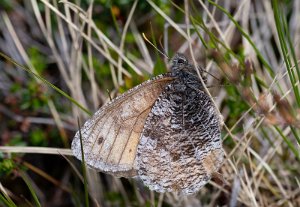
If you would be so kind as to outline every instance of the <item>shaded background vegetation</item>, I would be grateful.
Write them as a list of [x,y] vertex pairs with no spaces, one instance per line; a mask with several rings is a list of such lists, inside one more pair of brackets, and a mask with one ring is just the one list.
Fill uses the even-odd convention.
[[[0,51],[13,59],[2,58],[0,62],[0,192],[0,206],[83,206],[85,201],[80,162],[69,156],[62,156],[70,154],[69,150],[55,150],[59,148],[69,149],[72,138],[77,128],[77,116],[83,122],[108,99],[108,92],[112,98],[153,76],[167,71],[167,60],[143,39],[142,32],[152,42],[171,57],[175,52],[183,52],[192,61],[192,52],[198,64],[216,77],[208,76],[209,91],[224,120],[222,137],[227,158],[220,172],[224,177],[225,182],[212,181],[196,195],[188,198],[179,198],[172,194],[159,194],[151,192],[136,179],[120,179],[90,170],[87,175],[90,206],[300,206],[299,167],[299,107],[300,103],[299,86],[300,71],[298,67],[300,27],[299,20],[300,3],[296,1],[223,1],[216,3],[212,1],[71,1],[0,1]],[[60,92],[37,77],[42,77],[60,89]],[[29,68],[36,77],[14,62]],[[43,148],[26,148],[26,146],[47,147]],[[71,96],[66,97],[61,91]]]

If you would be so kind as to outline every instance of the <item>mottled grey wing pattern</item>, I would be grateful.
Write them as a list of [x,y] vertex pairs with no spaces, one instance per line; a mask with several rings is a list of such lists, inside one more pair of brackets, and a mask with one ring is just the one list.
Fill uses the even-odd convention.
[[[134,168],[134,162],[136,155],[137,145],[138,145],[145,121],[155,101],[164,89],[167,84],[174,79],[170,74],[164,74],[149,80],[133,88],[106,104],[97,111],[92,118],[87,121],[81,129],[84,154],[86,163],[91,167],[117,176],[130,177],[136,175],[136,171]],[[74,138],[71,146],[73,153],[78,159],[82,160],[80,144],[79,132],[78,130]]]
[[152,108],[147,118],[142,134],[140,142],[138,146],[136,164],[138,170],[138,174],[146,185],[152,190],[160,192],[169,192],[176,191],[183,194],[191,194],[197,192],[202,186],[208,182],[214,172],[216,172],[220,167],[224,158],[224,154],[222,146],[220,130],[220,120],[215,108],[207,94],[199,89],[189,86],[180,79],[176,80],[168,84]]

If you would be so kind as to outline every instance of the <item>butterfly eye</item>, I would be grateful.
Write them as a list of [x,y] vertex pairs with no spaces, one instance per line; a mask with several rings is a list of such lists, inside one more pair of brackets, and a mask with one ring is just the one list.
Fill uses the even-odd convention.
[[184,64],[185,62],[185,60],[181,58],[179,58],[177,63],[180,64]]

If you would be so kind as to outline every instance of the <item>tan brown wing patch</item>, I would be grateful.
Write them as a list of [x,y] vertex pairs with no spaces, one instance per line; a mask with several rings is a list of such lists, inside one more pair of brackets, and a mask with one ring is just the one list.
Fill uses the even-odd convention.
[[[130,177],[136,175],[136,172],[134,168],[134,162],[137,148],[144,125],[146,119],[155,101],[164,89],[166,85],[174,79],[170,74],[164,74],[147,81],[133,88],[106,104],[96,112],[92,118],[85,123],[81,130],[85,160],[88,165],[94,168],[117,176]],[[74,155],[81,160],[81,156],[79,132],[77,132],[72,143],[72,150]]]

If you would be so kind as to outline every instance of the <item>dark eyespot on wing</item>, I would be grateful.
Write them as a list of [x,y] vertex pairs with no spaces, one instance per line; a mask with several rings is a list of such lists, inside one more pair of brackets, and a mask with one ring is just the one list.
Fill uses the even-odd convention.
[[103,137],[101,135],[98,139],[97,144],[100,145],[101,145],[103,141]]
[[[169,75],[171,74],[165,74],[156,77],[133,88],[106,104],[96,112],[92,118],[85,123],[81,130],[82,135],[85,160],[88,165],[96,169],[119,176],[129,177],[135,175],[134,163],[137,147],[144,124],[145,120],[155,101],[166,85],[175,79]],[[72,143],[72,150],[74,155],[81,160],[81,155],[79,133],[77,131]]]

